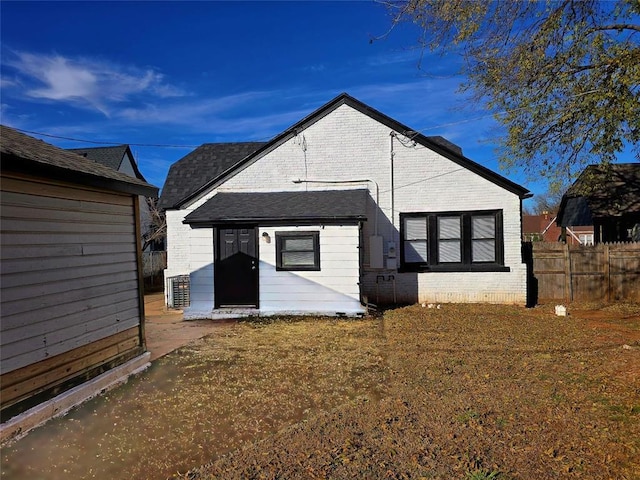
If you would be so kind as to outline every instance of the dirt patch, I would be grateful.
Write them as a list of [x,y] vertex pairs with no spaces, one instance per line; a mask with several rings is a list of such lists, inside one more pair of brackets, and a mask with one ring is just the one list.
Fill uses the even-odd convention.
[[628,320],[628,311],[607,316],[605,333],[577,315],[557,318],[548,307],[528,310],[512,307],[444,306],[441,310],[412,307],[388,312],[383,320],[389,373],[388,394],[379,402],[356,401],[320,415],[192,472],[188,478],[210,479],[259,478],[439,478],[640,479],[640,344],[625,350],[617,333],[640,329],[640,322]]
[[261,323],[242,322],[216,326],[215,334],[195,342],[160,359],[149,370],[122,387],[76,409],[63,418],[54,420],[2,451],[2,479],[39,478],[43,479],[110,478],[160,479],[194,467],[253,441],[266,437],[287,426],[360,397],[380,398],[385,382],[379,321],[373,320],[333,320],[312,318],[277,320]]
[[[389,311],[381,320],[277,319],[266,322],[229,324],[215,334],[158,360],[151,370],[117,390],[36,431],[2,452],[2,478],[184,478],[197,479],[220,478],[491,478],[554,479],[559,478],[640,479],[640,342],[636,340],[640,329],[637,306],[598,307],[569,305],[570,317],[555,317],[552,305],[531,309],[500,306],[444,305],[438,310],[417,306]],[[599,317],[584,313],[602,309]]]

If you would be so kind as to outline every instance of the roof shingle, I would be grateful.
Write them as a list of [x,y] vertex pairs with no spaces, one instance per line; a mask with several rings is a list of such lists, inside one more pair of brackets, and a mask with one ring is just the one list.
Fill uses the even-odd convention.
[[175,207],[179,202],[198,189],[220,175],[265,144],[264,142],[242,142],[238,143],[212,143],[204,144],[175,163],[171,167],[161,193],[159,207],[165,209]]
[[87,159],[75,153],[62,149],[50,144],[19,132],[7,126],[0,125],[0,152],[2,156],[2,168],[9,170],[26,171],[30,173],[43,172],[50,176],[58,176],[62,180],[81,177],[83,181],[90,182],[94,181],[107,182],[116,190],[152,196],[157,194],[157,188],[143,181]]
[[84,148],[80,148],[68,149],[68,150],[78,154],[96,162],[114,169],[115,170],[119,170],[121,163],[128,148],[128,145],[118,145],[120,146]]
[[[572,199],[584,199],[592,217],[596,218],[609,217],[616,217],[627,214],[635,214],[640,213],[640,163],[623,163],[619,164],[599,165],[589,165],[568,190],[563,199],[563,205]],[[564,210],[562,205],[558,217],[565,217],[569,212]],[[562,218],[562,225],[566,222],[567,218]]]
[[368,190],[364,189],[342,190],[244,193],[218,193],[204,204],[186,217],[184,222],[193,225],[199,224],[208,225],[228,222],[261,223],[292,221],[293,222],[338,222],[353,223],[366,220],[366,209],[368,194]]

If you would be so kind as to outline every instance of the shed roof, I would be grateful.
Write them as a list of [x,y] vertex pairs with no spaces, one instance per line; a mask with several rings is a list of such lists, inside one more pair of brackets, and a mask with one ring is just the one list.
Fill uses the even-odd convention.
[[160,208],[172,208],[182,200],[208,183],[212,179],[217,178],[250,154],[266,144],[262,142],[241,142],[239,143],[210,143],[204,144],[175,163],[170,168],[162,190],[159,204]]
[[592,225],[595,218],[619,217],[631,214],[640,214],[640,163],[622,163],[620,164],[596,165],[589,165],[581,174],[563,196],[558,215],[558,224],[562,226],[581,225]]
[[227,223],[256,223],[261,225],[279,223],[307,224],[312,223],[338,223],[351,224],[366,220],[366,211],[368,190],[363,189],[343,190],[242,193],[218,193],[199,208],[186,216],[184,223],[205,226]]
[[153,196],[157,195],[158,189],[144,181],[125,174],[87,159],[75,153],[62,149],[50,144],[19,132],[12,128],[0,124],[0,152],[2,156],[2,169],[9,171],[46,176],[46,177],[104,188],[125,193]]
[[130,147],[126,144],[122,144],[124,145],[101,147],[82,148],[66,149],[69,151],[76,153],[93,161],[114,169],[115,170],[119,170],[126,154],[128,153],[132,161],[132,166],[134,170],[136,178],[147,181],[139,170]]

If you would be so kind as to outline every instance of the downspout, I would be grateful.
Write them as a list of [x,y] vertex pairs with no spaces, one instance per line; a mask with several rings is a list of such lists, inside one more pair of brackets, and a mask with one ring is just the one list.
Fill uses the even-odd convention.
[[394,232],[395,220],[395,202],[394,179],[394,158],[395,154],[394,149],[394,138],[396,134],[393,130],[390,133],[390,166],[391,204],[391,237],[393,242],[396,243],[396,240]]

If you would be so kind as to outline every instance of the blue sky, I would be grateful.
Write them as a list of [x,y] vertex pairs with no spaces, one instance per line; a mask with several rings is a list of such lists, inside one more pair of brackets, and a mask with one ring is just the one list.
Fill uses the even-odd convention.
[[[410,25],[403,25],[384,38],[370,43],[372,37],[382,36],[390,28],[390,18],[383,5],[371,1],[351,2],[4,2],[0,3],[1,29],[1,105],[2,123],[16,128],[70,138],[131,145],[141,170],[149,182],[161,188],[170,165],[204,142],[268,140],[344,91],[425,135],[441,135],[461,146],[466,156],[539,193],[546,186],[529,182],[517,172],[502,172],[495,160],[491,140],[497,125],[482,107],[469,102],[457,90],[463,78],[457,74],[459,57],[426,55],[420,67],[421,50],[415,48],[420,31]],[[89,143],[32,135],[64,148],[98,146]],[[151,147],[132,144],[180,145],[185,147]]]

